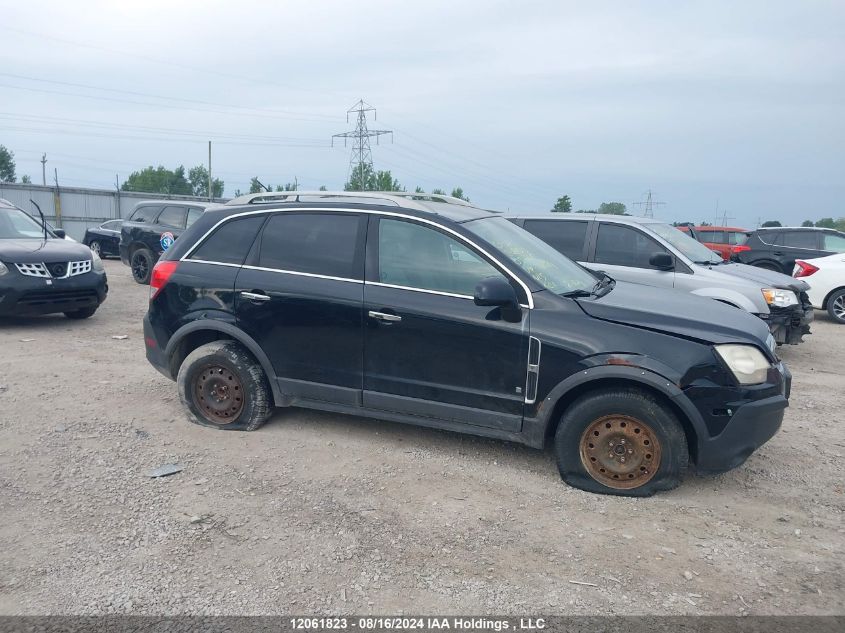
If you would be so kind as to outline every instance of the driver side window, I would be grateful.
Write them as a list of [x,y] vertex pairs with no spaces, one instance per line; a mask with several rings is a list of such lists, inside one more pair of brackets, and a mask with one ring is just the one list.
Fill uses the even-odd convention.
[[505,279],[499,271],[473,251],[469,246],[434,229],[411,222],[381,218],[379,222],[379,240],[378,244],[379,282],[387,284],[463,295],[473,297],[476,286],[482,279],[495,276]]
[[669,253],[662,245],[640,231],[627,226],[606,223],[602,223],[599,228],[596,244],[595,257],[595,262],[605,264],[649,269],[654,268],[649,262],[651,256],[657,253]]

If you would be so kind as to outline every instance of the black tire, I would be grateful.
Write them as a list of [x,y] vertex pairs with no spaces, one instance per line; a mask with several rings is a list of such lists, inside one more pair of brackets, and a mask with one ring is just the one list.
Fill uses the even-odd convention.
[[838,323],[845,324],[845,288],[836,291],[829,296],[827,300],[827,311],[831,318]]
[[95,253],[102,258],[103,257],[102,250],[102,246],[98,240],[92,240],[88,245],[91,250]]
[[79,320],[88,318],[94,315],[98,308],[98,306],[72,311],[63,313],[67,318],[72,319]]
[[[557,428],[554,445],[560,475],[567,484],[586,491],[605,494],[641,497],[651,496],[656,492],[673,489],[679,485],[689,462],[689,454],[685,434],[674,413],[650,395],[636,389],[607,389],[588,393],[580,397],[566,409]],[[608,445],[598,446],[599,438]],[[621,447],[621,457],[615,453]]]
[[153,254],[148,250],[143,248],[134,252],[131,257],[130,266],[133,278],[138,284],[145,285],[149,284],[153,266],[155,264]]
[[202,345],[187,356],[180,367],[177,378],[177,387],[181,401],[188,411],[190,422],[219,429],[253,431],[257,429],[269,418],[273,411],[272,394],[265,374],[260,364],[237,342],[230,340],[221,340]]

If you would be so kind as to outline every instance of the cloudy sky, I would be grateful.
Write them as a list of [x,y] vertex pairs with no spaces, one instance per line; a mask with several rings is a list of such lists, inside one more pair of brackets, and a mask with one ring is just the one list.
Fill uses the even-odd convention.
[[663,204],[654,213],[667,220],[713,220],[717,209],[733,224],[754,226],[760,218],[792,223],[845,213],[845,3],[838,1],[625,1],[563,2],[427,1],[410,2],[151,0],[52,2],[0,0],[0,142],[16,153],[17,171],[41,182],[41,153],[47,152],[49,177],[57,168],[60,184],[108,187],[144,165],[191,166],[207,161],[207,140],[213,141],[212,171],[226,182],[226,195],[246,189],[253,174],[268,184],[297,180],[304,188],[341,188],[347,176],[350,149],[331,145],[331,135],[353,128],[344,112],[361,97],[378,109],[370,128],[394,130],[393,141],[372,146],[375,169],[389,169],[407,189],[461,186],[473,201],[487,207],[529,212],[547,211],[559,195],[570,194],[576,209],[592,209],[604,201],[621,201],[632,207],[650,189]]

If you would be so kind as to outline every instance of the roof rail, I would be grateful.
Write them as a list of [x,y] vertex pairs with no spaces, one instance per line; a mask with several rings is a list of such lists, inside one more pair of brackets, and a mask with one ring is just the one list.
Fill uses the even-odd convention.
[[379,200],[398,206],[426,211],[430,209],[423,203],[424,201],[465,206],[474,206],[461,199],[433,194],[397,192],[351,191],[286,191],[282,192],[265,192],[242,195],[225,202],[227,206],[237,205],[288,202],[309,202],[305,198],[312,198],[322,201],[342,201],[352,199],[360,202],[368,200]]

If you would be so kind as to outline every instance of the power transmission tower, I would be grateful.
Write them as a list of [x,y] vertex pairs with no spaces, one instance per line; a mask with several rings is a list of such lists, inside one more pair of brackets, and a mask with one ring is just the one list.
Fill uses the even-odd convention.
[[653,195],[653,191],[649,189],[646,194],[646,200],[634,203],[634,206],[638,206],[643,208],[643,216],[647,218],[654,218],[653,212],[654,206],[664,205],[666,202],[657,201]]
[[393,132],[388,130],[369,130],[367,126],[366,113],[373,112],[374,120],[376,119],[376,109],[364,101],[360,100],[347,111],[347,123],[351,114],[355,113],[357,117],[356,130],[332,135],[332,147],[335,138],[344,138],[344,147],[346,147],[347,139],[352,139],[353,143],[349,167],[348,182],[352,182],[357,178],[360,187],[366,187],[366,178],[368,174],[373,172],[373,165],[370,138],[375,137],[378,145],[378,139],[381,135],[390,134],[392,139]]

